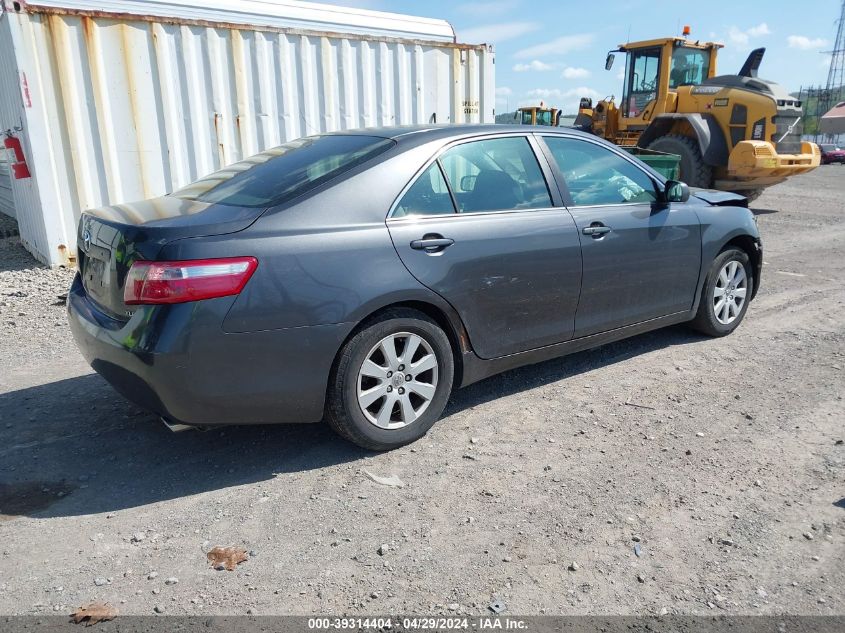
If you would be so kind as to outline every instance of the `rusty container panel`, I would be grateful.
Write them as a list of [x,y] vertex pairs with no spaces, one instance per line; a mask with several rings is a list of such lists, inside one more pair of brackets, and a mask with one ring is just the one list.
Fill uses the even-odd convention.
[[[0,47],[11,50],[13,63],[0,71],[0,97],[0,125],[18,119],[24,144],[32,154],[33,179],[12,183],[23,242],[40,260],[52,265],[67,264],[75,256],[75,225],[82,210],[161,195],[222,167],[290,139],[313,134],[364,127],[416,124],[494,122],[494,54],[489,46],[456,44],[450,27],[443,21],[331,7],[332,14],[310,12],[309,3],[278,3],[263,23],[247,11],[265,10],[269,3],[254,0],[235,4],[237,11],[191,0],[154,3],[159,15],[131,14],[136,2],[117,0],[101,3],[110,11],[92,11],[82,3],[54,0],[21,4],[16,12],[9,0],[1,0],[7,9],[0,19]],[[19,85],[22,74],[29,80],[26,103]],[[337,23],[326,22],[326,15],[337,17]]]

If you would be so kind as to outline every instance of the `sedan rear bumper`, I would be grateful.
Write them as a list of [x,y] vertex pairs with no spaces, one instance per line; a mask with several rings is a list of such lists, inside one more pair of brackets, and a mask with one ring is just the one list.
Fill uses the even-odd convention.
[[126,322],[110,319],[90,300],[77,274],[68,297],[69,323],[77,345],[89,364],[123,396],[145,409],[178,423],[200,426],[297,422],[317,422],[322,418],[328,377],[336,352],[354,325],[340,324],[232,334],[223,332],[221,325],[234,297],[168,306],[143,306]]

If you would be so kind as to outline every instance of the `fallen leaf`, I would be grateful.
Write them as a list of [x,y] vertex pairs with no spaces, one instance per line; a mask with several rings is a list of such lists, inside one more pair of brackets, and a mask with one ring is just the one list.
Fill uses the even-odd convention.
[[79,607],[76,612],[71,614],[72,621],[77,624],[82,623],[86,626],[90,626],[102,621],[108,621],[114,619],[118,614],[118,610],[107,603],[90,603],[86,605]]
[[366,470],[362,471],[376,483],[391,487],[403,488],[405,484],[396,474],[388,477],[383,477],[372,473]]
[[234,547],[220,547],[218,546],[211,549],[207,554],[207,558],[211,565],[216,569],[222,566],[229,571],[234,571],[237,565],[250,559],[245,549]]

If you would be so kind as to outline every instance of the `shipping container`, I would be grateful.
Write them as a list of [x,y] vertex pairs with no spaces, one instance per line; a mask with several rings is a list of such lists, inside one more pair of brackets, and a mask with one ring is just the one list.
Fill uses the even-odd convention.
[[0,158],[0,213],[10,216],[14,218],[15,214],[14,201],[11,186],[11,181],[8,161],[5,156],[5,152],[0,152],[3,154]]
[[290,139],[318,133],[364,127],[414,124],[494,122],[494,58],[491,46],[459,44],[449,23],[439,20],[304,2],[257,0],[91,1],[69,0],[0,0],[0,131],[19,140],[31,177],[10,180],[22,243],[40,260],[52,266],[72,264],[75,257],[75,229],[81,210],[162,195],[219,168]]

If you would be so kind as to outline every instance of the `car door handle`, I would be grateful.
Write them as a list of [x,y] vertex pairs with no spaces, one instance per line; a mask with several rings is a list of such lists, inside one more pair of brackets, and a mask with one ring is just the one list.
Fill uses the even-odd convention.
[[587,227],[582,228],[582,234],[589,235],[595,238],[599,238],[612,231],[610,227],[596,223],[592,225]]
[[421,239],[414,240],[410,242],[410,248],[417,250],[423,250],[427,252],[438,252],[455,243],[453,239],[440,236],[425,236]]

